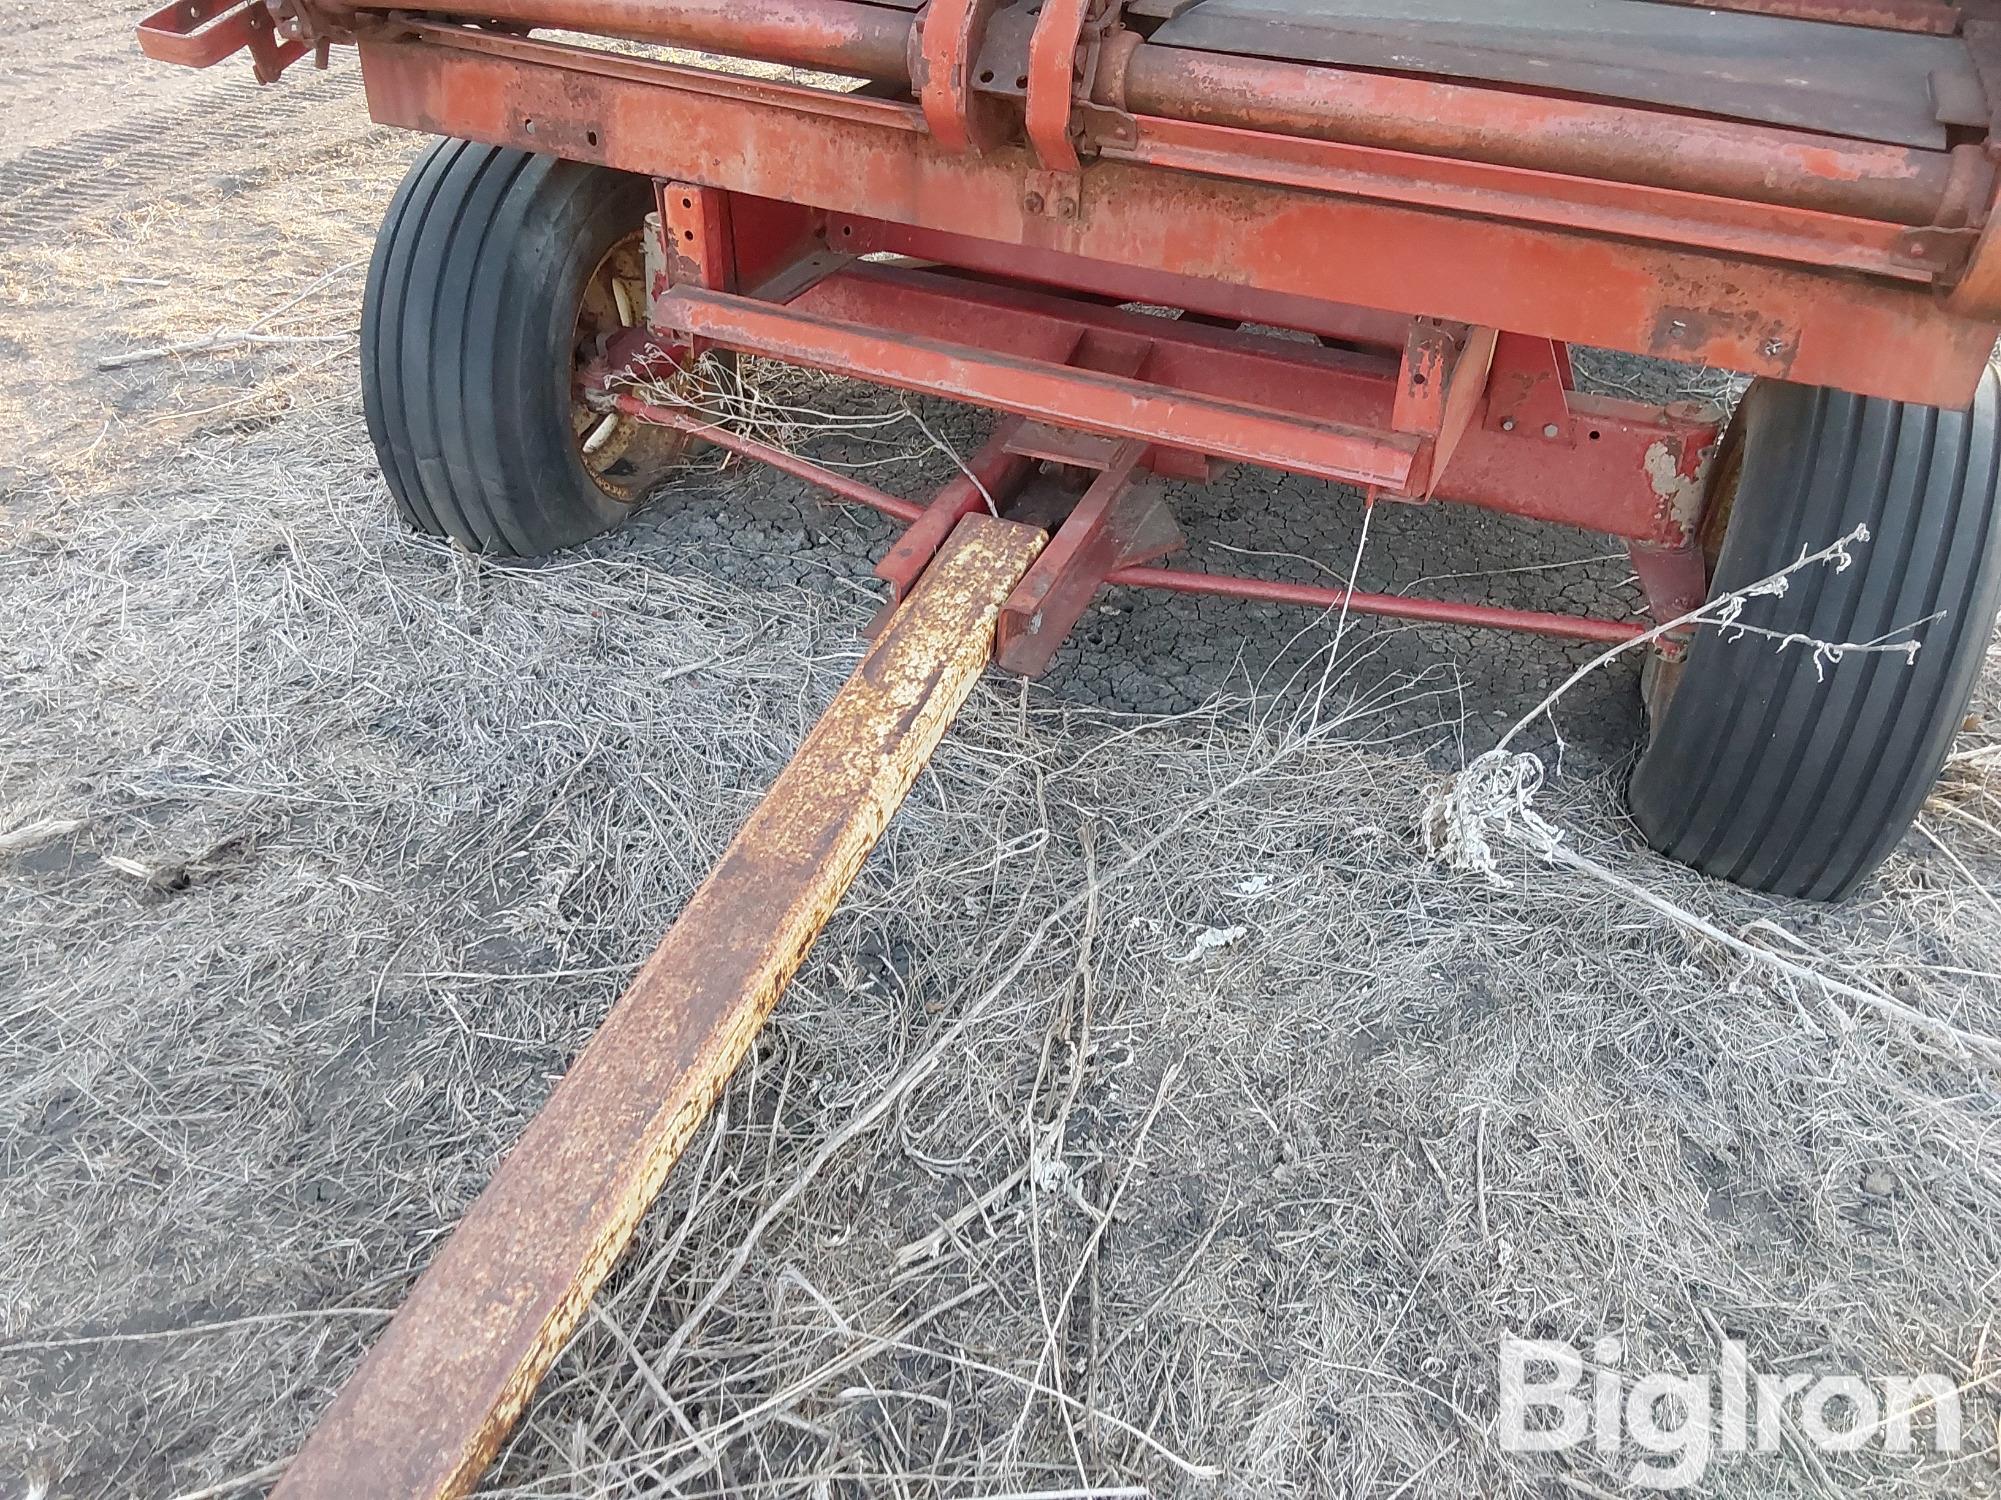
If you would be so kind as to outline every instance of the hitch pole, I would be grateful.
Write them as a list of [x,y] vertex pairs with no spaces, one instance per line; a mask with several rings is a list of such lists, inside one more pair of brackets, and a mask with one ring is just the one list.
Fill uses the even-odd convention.
[[464,1495],[478,1480],[605,1278],[993,654],[998,611],[1045,543],[1041,530],[976,514],[960,525],[528,1127],[306,1441],[274,1493],[283,1500],[437,1500]]

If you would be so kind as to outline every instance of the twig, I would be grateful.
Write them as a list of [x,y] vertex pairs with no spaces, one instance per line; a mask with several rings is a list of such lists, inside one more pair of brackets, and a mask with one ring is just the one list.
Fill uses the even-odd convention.
[[290,1459],[284,1458],[266,1464],[258,1468],[217,1483],[196,1490],[180,1492],[173,1500],[217,1500],[221,1497],[232,1495],[276,1477],[288,1466]]
[[49,818],[26,823],[0,835],[0,854],[13,854],[30,850],[84,828],[88,820],[77,818]]
[[[1749,598],[1783,596],[1791,575],[1813,565],[1831,561],[1838,572],[1853,564],[1848,547],[1871,539],[1867,525],[1858,525],[1850,532],[1814,552],[1804,552],[1794,562],[1763,579],[1717,597],[1692,610],[1597,654],[1579,667],[1500,737],[1490,754],[1501,752],[1529,725],[1545,713],[1583,679],[1628,651],[1650,644],[1679,629],[1705,624],[1773,635],[1759,627],[1738,626],[1738,617]],[[1795,641],[1815,646],[1817,663],[1822,659],[1837,660],[1847,652],[1903,652],[1914,657],[1919,642],[1824,643],[1802,636],[1782,636],[1780,649]]]
[[281,1323],[354,1317],[382,1319],[392,1316],[393,1309],[365,1307],[339,1307],[324,1309],[309,1309],[253,1315],[217,1322],[156,1331],[83,1335],[43,1340],[0,1342],[0,1356],[4,1354],[143,1342],[194,1336]]
[[1488,1112],[1484,1104],[1477,1112],[1475,1139],[1475,1176],[1477,1217],[1483,1241],[1491,1247],[1492,1236],[1488,1217],[1485,1160],[1485,1147]]
[[352,334],[298,335],[268,334],[238,331],[172,344],[155,346],[120,354],[100,357],[96,367],[101,371],[113,371],[163,359],[224,351],[245,346],[348,342]]

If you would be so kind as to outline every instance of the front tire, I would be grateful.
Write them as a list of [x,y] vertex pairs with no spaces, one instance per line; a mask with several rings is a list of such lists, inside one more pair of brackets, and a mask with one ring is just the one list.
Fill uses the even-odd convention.
[[415,165],[396,194],[379,234],[365,292],[361,346],[364,407],[371,439],[400,514],[417,531],[451,538],[476,553],[533,557],[579,543],[618,524],[670,469],[682,445],[677,433],[592,413],[577,400],[574,372],[595,338],[646,305],[641,231],[652,200],[647,179],[584,164],[455,140],[439,140]]
[[1629,804],[1647,840],[1659,851],[1721,879],[1787,896],[1837,901],[1854,890],[1901,840],[1934,783],[1970,700],[2001,602],[2001,385],[1989,368],[1968,411],[1953,412],[1777,382],[1755,382],[1738,413],[1719,472],[1735,486],[1711,597],[1754,583],[1864,524],[1870,531],[1845,570],[1821,564],[1792,575],[1784,596],[1751,600],[1744,622],[1829,643],[1872,641],[1936,615],[1915,631],[1923,645],[1910,665],[1902,655],[1852,652],[1831,663],[1804,645],[1702,628],[1629,785]]

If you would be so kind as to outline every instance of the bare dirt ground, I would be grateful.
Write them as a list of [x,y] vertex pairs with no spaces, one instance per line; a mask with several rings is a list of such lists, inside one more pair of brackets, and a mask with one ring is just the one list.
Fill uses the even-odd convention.
[[[1611,1383],[1717,1367],[1725,1338],[1767,1372],[1942,1373],[1965,1390],[1958,1451],[1818,1453],[1791,1427],[1773,1450],[1717,1457],[1695,1487],[1707,1495],[1993,1495],[2001,1430],[2001,1105],[1993,1074],[1933,1024],[2001,1034],[2001,818],[1990,683],[1924,824],[1862,897],[1838,910],[1750,897],[1665,865],[1637,846],[1615,794],[1638,721],[1629,669],[1608,669],[1557,708],[1564,767],[1542,799],[1577,848],[1734,936],[1930,1018],[1914,1022],[1725,948],[1594,878],[1514,855],[1496,887],[1429,862],[1416,831],[1427,791],[1581,659],[1543,643],[1372,625],[1351,627],[1322,719],[1309,716],[1333,622],[1220,604],[1109,598],[1045,684],[984,683],[489,1479],[517,1496],[1628,1495],[1637,1448],[1512,1455],[1497,1441],[1497,1344],[1506,1335],[1623,1343]],[[421,143],[367,125],[351,69],[258,93],[239,77],[156,70],[126,50],[130,14],[19,0],[0,11],[0,1104],[0,1494],[87,1496],[259,1494],[858,655],[882,529],[770,474],[706,466],[612,537],[539,567],[497,567],[403,533],[372,468],[354,381],[359,281],[380,207]],[[1593,538],[1395,508],[1378,517],[1358,581],[1547,607],[1631,607],[1623,570]],[[1245,472],[1182,505],[1194,565],[1341,576],[1356,543],[1349,497]],[[950,468],[878,392],[768,374],[774,396],[831,416],[801,420],[801,441],[919,496]],[[224,332],[254,338],[106,369],[99,364]],[[927,405],[926,421],[963,452],[980,419]],[[1615,383],[1662,378],[1618,362],[1593,367]]]

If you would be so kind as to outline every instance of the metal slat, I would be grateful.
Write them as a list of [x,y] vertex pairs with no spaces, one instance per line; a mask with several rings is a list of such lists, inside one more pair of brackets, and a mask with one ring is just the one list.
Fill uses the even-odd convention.
[[1959,39],[1728,11],[1707,11],[1640,0],[1251,0],[1201,0],[1153,32],[1154,43],[1200,50],[1493,82],[1671,108],[1907,146],[1943,149],[1947,134],[1934,116],[1934,73],[1947,90],[1977,86],[1970,55]]

